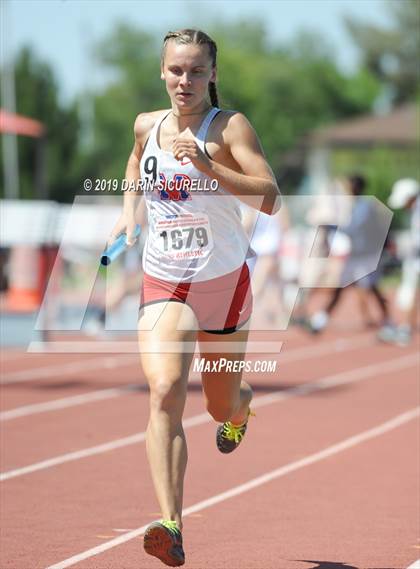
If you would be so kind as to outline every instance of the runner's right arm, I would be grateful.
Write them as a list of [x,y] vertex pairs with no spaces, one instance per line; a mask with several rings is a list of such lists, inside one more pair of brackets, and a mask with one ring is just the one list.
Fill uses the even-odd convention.
[[134,244],[132,237],[136,223],[135,214],[138,200],[142,194],[140,183],[140,163],[146,141],[156,119],[155,113],[142,113],[137,116],[134,125],[134,136],[135,140],[134,145],[127,162],[124,185],[125,189],[123,199],[123,211],[117,223],[113,229],[108,243],[110,244],[122,233],[127,233],[127,242],[129,246]]

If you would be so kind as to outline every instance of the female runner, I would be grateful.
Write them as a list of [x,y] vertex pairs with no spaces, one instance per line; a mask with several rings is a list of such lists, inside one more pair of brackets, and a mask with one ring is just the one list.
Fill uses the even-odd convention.
[[[144,275],[139,320],[139,340],[142,366],[150,387],[150,416],[147,430],[146,447],[153,481],[163,519],[150,525],[144,536],[145,551],[170,566],[181,566],[185,561],[182,540],[183,481],[187,462],[187,447],[182,425],[189,371],[196,341],[206,365],[202,373],[202,385],[208,411],[219,425],[216,436],[218,449],[225,453],[233,451],[241,441],[246,431],[252,396],[252,389],[242,378],[240,362],[244,360],[252,302],[248,269],[245,260],[250,247],[240,220],[239,200],[252,204],[269,215],[278,211],[280,195],[274,175],[267,163],[255,132],[242,113],[219,110],[216,86],[216,43],[202,31],[186,29],[166,34],[161,61],[161,77],[165,82],[170,101],[170,109],[139,114],[134,123],[135,143],[126,168],[126,181],[132,191],[125,191],[122,214],[111,235],[110,242],[125,231],[130,246],[135,223],[135,201],[140,192],[146,198],[149,228],[143,258]],[[241,348],[235,352],[226,349],[226,341],[238,343]],[[217,366],[223,357],[226,365],[215,374],[213,364]],[[208,349],[209,342],[221,348],[216,351]]]

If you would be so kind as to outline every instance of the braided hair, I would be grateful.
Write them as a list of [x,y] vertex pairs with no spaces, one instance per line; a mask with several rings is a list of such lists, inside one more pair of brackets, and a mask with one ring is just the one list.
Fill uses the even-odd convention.
[[[167,43],[169,40],[173,40],[179,44],[184,44],[207,45],[209,50],[209,54],[212,62],[212,68],[216,67],[217,51],[216,43],[205,33],[199,30],[191,29],[183,29],[181,30],[167,33],[164,39],[162,55],[162,61],[163,59]],[[219,105],[216,83],[210,80],[208,87],[209,96],[212,106],[218,107]]]

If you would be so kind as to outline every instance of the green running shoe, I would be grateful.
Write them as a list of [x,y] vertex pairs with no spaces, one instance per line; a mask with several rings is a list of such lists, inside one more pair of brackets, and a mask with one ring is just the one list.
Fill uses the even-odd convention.
[[167,520],[160,520],[162,521],[152,523],[146,530],[144,537],[144,549],[148,554],[156,557],[168,566],[175,567],[184,565],[185,561],[185,555],[183,550],[182,535],[175,521]]
[[240,425],[235,425],[228,421],[219,426],[216,433],[216,441],[219,451],[226,454],[230,453],[236,449],[242,441],[246,431],[248,422],[249,416],[256,416],[249,408],[248,413],[248,417],[246,421]]

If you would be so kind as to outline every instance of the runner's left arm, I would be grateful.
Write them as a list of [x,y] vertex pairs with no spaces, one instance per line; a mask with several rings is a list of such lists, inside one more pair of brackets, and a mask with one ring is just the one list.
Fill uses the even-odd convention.
[[[201,151],[193,140],[183,139],[178,139],[174,147],[175,158],[180,159],[185,156],[190,159],[197,168],[210,177],[217,180],[222,187],[249,205],[269,215],[275,214],[280,209],[280,192],[273,172],[268,164],[255,131],[245,117],[239,113],[235,113],[228,120],[223,133],[224,142],[228,147],[232,156],[240,167],[242,172],[240,173],[220,163],[210,159]],[[253,197],[260,198],[258,208]]]
[[259,140],[253,128],[242,113],[236,113],[229,118],[225,132],[225,139],[230,149],[230,153],[241,168],[241,174],[217,162],[211,161],[211,176],[216,178],[223,187],[238,197],[259,196],[263,198],[260,210],[265,213],[271,215],[275,214],[280,209],[280,192],[273,172],[266,159]]

